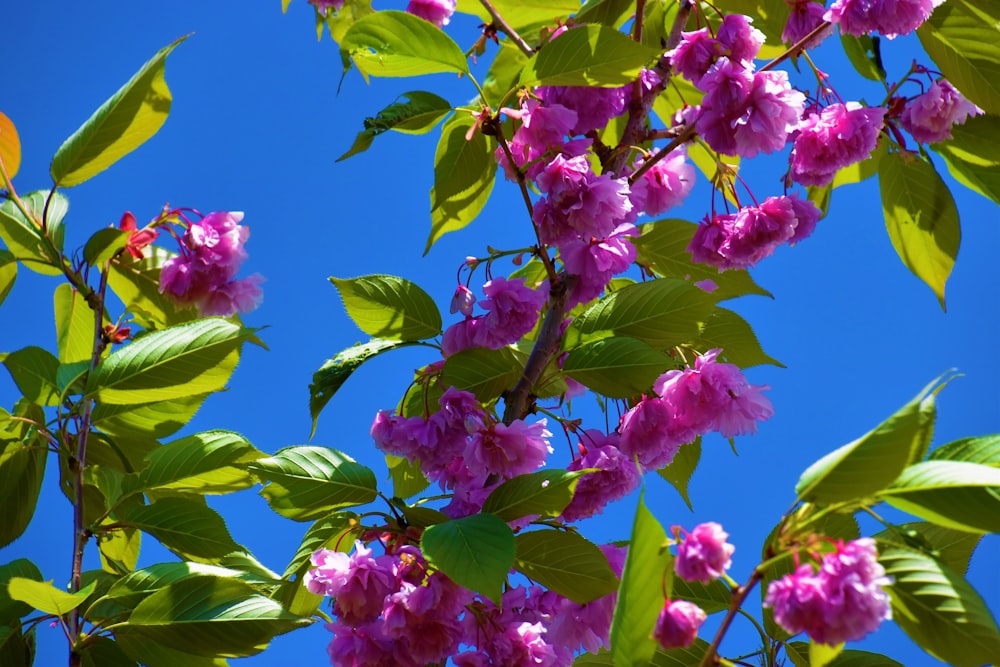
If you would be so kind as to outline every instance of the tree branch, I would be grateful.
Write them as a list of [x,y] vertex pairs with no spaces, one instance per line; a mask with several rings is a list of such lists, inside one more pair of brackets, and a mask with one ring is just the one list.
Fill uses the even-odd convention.
[[480,0],[481,4],[491,16],[493,24],[502,32],[506,34],[518,47],[524,54],[530,57],[534,54],[534,50],[507,22],[499,13],[489,0]]

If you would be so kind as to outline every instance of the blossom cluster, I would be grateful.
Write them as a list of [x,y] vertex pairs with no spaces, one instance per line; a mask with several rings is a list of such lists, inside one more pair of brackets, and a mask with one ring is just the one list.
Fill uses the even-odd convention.
[[793,572],[769,585],[764,605],[773,609],[775,620],[787,631],[793,634],[804,632],[814,641],[829,645],[858,640],[878,628],[882,621],[891,618],[889,596],[882,588],[892,582],[878,562],[874,539],[863,538],[846,543],[838,543],[834,552],[824,554],[817,570],[809,563],[802,564]]
[[261,303],[263,278],[258,273],[242,279],[234,279],[247,255],[244,245],[249,237],[249,228],[239,224],[243,218],[243,212],[216,211],[205,215],[200,221],[188,224],[185,232],[179,240],[179,254],[165,262],[161,268],[159,291],[183,306],[196,306],[201,316],[219,315],[228,316],[238,312],[250,312]]
[[[559,667],[571,665],[577,650],[597,651],[607,646],[617,593],[613,593],[583,605],[534,585],[509,587],[503,594],[500,606],[454,583],[442,573],[431,570],[418,547],[406,543],[397,547],[391,538],[385,554],[376,556],[359,541],[352,554],[322,549],[311,555],[312,568],[306,573],[305,586],[313,593],[332,597],[335,620],[326,627],[335,635],[327,648],[332,664],[338,667],[384,666],[417,667],[451,658],[456,665],[467,667]],[[626,549],[609,545],[600,547],[616,575],[621,576]]]

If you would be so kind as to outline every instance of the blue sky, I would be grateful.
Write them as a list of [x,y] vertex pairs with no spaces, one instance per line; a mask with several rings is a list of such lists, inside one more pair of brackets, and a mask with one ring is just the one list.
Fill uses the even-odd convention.
[[[335,164],[368,117],[409,89],[430,89],[458,105],[473,96],[469,84],[443,74],[418,81],[374,80],[367,86],[356,71],[348,74],[338,95],[341,68],[335,44],[315,39],[311,7],[299,0],[282,16],[278,0],[255,3],[144,3],[109,0],[98,3],[9,3],[4,12],[5,37],[0,47],[6,82],[0,106],[19,129],[25,158],[15,183],[21,193],[48,187],[48,161],[62,142],[156,50],[186,33],[194,33],[168,60],[166,77],[175,98],[170,118],[156,137],[105,173],[69,191],[68,248],[132,210],[141,222],[154,216],[165,202],[203,210],[243,210],[252,232],[244,272],[266,275],[264,306],[244,319],[261,332],[271,351],[249,346],[227,392],[209,399],[191,428],[237,430],[266,452],[309,441],[308,386],[312,372],[336,352],[366,337],[349,321],[328,278],[392,272],[416,281],[446,310],[459,264],[467,256],[531,243],[517,190],[501,181],[484,215],[465,231],[447,236],[422,258],[430,223],[428,212],[435,136],[382,135],[369,152]],[[788,367],[756,367],[747,373],[753,383],[768,384],[777,414],[754,436],[738,440],[739,458],[722,439],[707,439],[691,493],[695,511],[689,512],[673,489],[653,475],[647,478],[647,502],[664,525],[720,521],[736,545],[733,576],[746,579],[764,537],[793,499],[797,475],[819,456],[871,429],[948,368],[965,373],[940,394],[935,446],[958,438],[1000,431],[1000,356],[996,343],[1000,265],[993,256],[1000,240],[995,204],[958,186],[954,191],[963,223],[962,248],[948,288],[948,314],[942,312],[932,292],[901,266],[885,232],[875,180],[836,191],[830,213],[811,238],[764,261],[752,273],[776,298],[747,297],[728,304],[752,323],[766,351]],[[376,410],[394,406],[416,368],[435,359],[428,348],[409,348],[371,361],[327,406],[312,443],[338,448],[385,474],[367,432]],[[30,556],[58,586],[67,580],[70,567],[71,509],[57,489],[58,470],[50,465],[36,519],[23,538],[0,551],[0,562]],[[277,517],[253,491],[212,502],[226,517],[233,536],[273,569],[282,570],[307,527]],[[51,296],[55,281],[23,270],[0,316],[0,350],[12,351],[33,343],[54,347]],[[325,664],[328,633],[318,625],[277,639],[267,652],[235,665]],[[1000,608],[1000,541],[990,535],[972,560],[969,577],[994,609]],[[860,648],[884,652],[907,665],[934,664],[889,623]],[[584,526],[595,541],[625,538],[636,500],[631,497]],[[769,160],[745,172],[759,199],[780,192],[778,160]],[[41,627],[37,665],[65,664],[65,645],[60,630]],[[846,99],[854,98],[855,77],[825,49],[816,56]],[[701,177],[687,204],[669,215],[699,220],[708,208],[709,190]],[[915,37],[889,43],[889,70],[901,73],[913,56]],[[475,21],[457,20],[447,30],[462,45],[476,39]],[[722,650],[735,654],[753,650],[750,635],[738,627]],[[151,538],[145,541],[143,563],[170,558]],[[12,405],[16,388],[0,373],[0,405]],[[869,83],[862,91],[878,103],[880,88]],[[580,415],[595,415],[585,400]]]

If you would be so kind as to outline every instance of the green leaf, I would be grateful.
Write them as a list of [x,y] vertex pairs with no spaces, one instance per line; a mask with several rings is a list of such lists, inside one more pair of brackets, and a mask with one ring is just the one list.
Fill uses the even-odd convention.
[[359,133],[350,149],[338,158],[337,162],[365,151],[370,147],[375,137],[389,130],[413,134],[423,134],[431,130],[452,108],[448,101],[435,94],[423,91],[410,91],[399,96],[395,102],[382,110],[374,117],[366,118],[364,122],[365,129]]
[[124,303],[128,311],[134,315],[137,322],[147,329],[158,329],[187,322],[195,318],[197,314],[192,306],[180,306],[159,291],[159,282],[161,267],[176,254],[155,246],[150,246],[144,249],[145,257],[141,260],[137,260],[127,253],[112,262],[108,278],[110,288]]
[[170,52],[187,37],[184,36],[158,51],[142,68],[111,97],[70,137],[61,145],[53,158],[50,171],[54,182],[61,187],[70,187],[86,181],[137,148],[156,133],[164,123],[169,113],[172,97],[164,79],[165,61]]
[[648,667],[699,667],[709,648],[709,643],[697,637],[690,647],[665,650],[658,647]]
[[393,495],[402,499],[411,497],[422,491],[429,486],[430,482],[425,477],[418,463],[411,463],[407,458],[387,454],[385,458],[393,484]]
[[4,442],[0,436],[0,507],[4,508],[4,520],[0,522],[0,547],[4,547],[20,537],[32,519],[38,499],[44,475],[47,450],[47,444],[40,436],[36,436],[23,445],[19,442]]
[[726,14],[733,13],[749,14],[753,16],[753,26],[763,32],[766,39],[757,58],[760,59],[776,57],[786,50],[782,43],[782,34],[791,12],[790,5],[782,0],[755,0],[749,3],[745,0],[720,0],[716,6]]
[[658,474],[673,486],[681,495],[689,509],[693,512],[693,507],[689,495],[688,487],[691,478],[700,460],[701,454],[701,440],[700,436],[692,443],[682,445],[669,464],[657,470]]
[[102,531],[96,536],[102,567],[106,572],[117,573],[130,572],[136,567],[142,543],[142,531],[136,528],[116,528]]
[[42,582],[42,576],[36,565],[31,560],[20,558],[0,566],[0,627],[7,625],[19,618],[31,614],[32,606],[13,599],[8,595],[7,584],[12,578],[16,577]]
[[566,374],[596,392],[611,398],[626,398],[649,392],[654,380],[675,364],[668,356],[640,340],[623,336],[617,336],[587,343],[571,350],[564,361],[563,369]]
[[831,186],[835,188],[861,182],[878,174],[881,161],[888,153],[889,141],[879,141],[876,147],[868,158],[859,162],[843,167],[837,171]]
[[239,579],[249,584],[254,582],[246,574],[234,569],[193,562],[168,562],[153,565],[131,573],[115,581],[105,594],[108,599],[124,606],[133,607],[150,595],[173,583],[192,578],[213,577]]
[[[580,10],[580,4],[578,0],[495,0],[492,4],[500,15],[510,22],[514,30],[540,23],[555,24],[558,19],[566,17]],[[492,22],[492,18],[479,2],[459,2],[458,11],[473,14],[486,23]]]
[[820,503],[834,503],[864,498],[883,490],[896,479],[908,463],[922,459],[932,436],[935,413],[935,395],[940,388],[936,379],[892,416],[866,435],[829,453],[811,465],[799,478],[795,490],[801,500]]
[[5,249],[0,248],[0,304],[2,304],[12,289],[17,277],[17,263],[16,259],[12,253]]
[[81,649],[82,661],[82,667],[136,667],[136,662],[127,656],[118,643],[106,637],[100,636],[89,637],[88,644]]
[[246,464],[265,456],[240,434],[227,431],[210,431],[192,435],[175,441],[153,451],[146,458],[148,464],[136,479],[134,490],[160,490],[189,491],[201,494],[227,493],[250,487],[254,482],[245,469]]
[[929,461],[914,464],[906,468],[890,487],[879,493],[881,498],[893,506],[936,524],[954,529],[980,533],[985,532],[1000,532],[1000,469],[979,464],[954,461]]
[[445,361],[441,378],[445,385],[472,392],[481,402],[489,402],[514,386],[523,373],[526,359],[510,348],[494,350],[483,348],[469,348],[449,356]]
[[198,656],[165,645],[132,630],[127,625],[115,629],[116,641],[125,653],[146,667],[228,667],[229,663],[223,658],[213,658]]
[[363,76],[407,77],[440,72],[468,73],[468,67],[465,56],[460,47],[442,31],[427,21],[402,11],[384,10],[364,17],[354,23],[348,30],[341,41],[341,51],[349,56]]
[[14,576],[7,583],[7,593],[11,599],[23,602],[42,612],[61,616],[70,612],[85,601],[96,585],[93,581],[86,587],[74,593],[69,593],[56,588],[50,582],[43,582],[28,578]]
[[645,666],[657,648],[657,642],[651,637],[657,618],[664,604],[664,591],[672,591],[673,559],[668,551],[665,530],[648,510],[641,495],[635,516],[631,538],[610,633],[611,648],[616,667],[632,667]]
[[594,23],[603,25],[618,29],[627,22],[634,12],[634,3],[630,0],[587,0],[576,15],[576,21],[581,24]]
[[126,627],[157,642],[170,646],[182,646],[188,652],[208,657],[221,656],[234,658],[259,653],[275,635],[284,633],[308,623],[284,610],[277,602],[258,594],[247,584],[231,579],[205,576],[185,579],[166,586],[143,600],[135,609],[129,618]]
[[378,492],[374,472],[344,454],[332,449],[313,446],[296,446],[282,449],[272,457],[260,459],[250,465],[249,469],[265,486],[260,492],[267,500],[273,510],[284,517],[299,521],[315,520],[337,509],[364,504],[374,501]]
[[702,290],[681,279],[659,279],[627,286],[603,297],[574,319],[566,334],[566,348],[571,349],[584,342],[613,336],[623,336],[636,338],[658,348],[667,348],[695,340],[702,324],[708,319],[714,308],[713,298]]
[[839,654],[843,648],[843,643],[833,646],[820,643],[810,640],[808,652],[811,667],[827,667]]
[[152,504],[126,507],[119,510],[119,523],[140,529],[150,534],[171,550],[192,559],[217,559],[241,548],[232,538],[221,516],[206,505],[184,497],[168,497],[161,498]]
[[1000,133],[1000,116],[987,114],[970,118],[964,124],[951,126],[952,139],[931,145],[934,150],[943,157],[952,176],[965,186],[1000,204],[1000,145],[990,139]]
[[57,377],[59,366],[59,360],[46,350],[35,346],[30,346],[0,357],[18,388],[27,400],[40,405],[49,406],[59,405],[60,393]]
[[632,240],[637,249],[638,262],[663,277],[689,280],[693,282],[711,280],[718,288],[710,294],[718,301],[748,294],[772,296],[768,291],[758,286],[746,270],[731,270],[720,273],[715,267],[693,262],[687,248],[697,229],[697,224],[677,219],[666,219],[641,225],[642,235]]
[[893,245],[904,264],[934,291],[943,309],[945,308],[945,286],[958,253],[961,234],[958,212],[949,189],[931,164],[910,153],[891,153],[881,160],[879,171],[883,208],[887,229]]
[[41,221],[50,192],[46,191],[37,191],[21,197],[21,201],[31,215],[31,219],[26,218],[20,209],[12,199],[5,200],[0,207],[0,235],[8,250],[13,256],[35,272],[45,275],[58,275],[62,273],[60,252],[62,248],[64,231],[62,221],[68,210],[68,201],[62,194],[56,193],[51,199],[48,209],[47,233],[43,234],[37,221]]
[[90,376],[87,389],[88,393],[95,393],[100,401],[112,404],[132,405],[187,397],[222,390],[238,362],[242,343],[253,335],[253,331],[221,318],[208,318],[151,333],[110,354]]
[[967,0],[955,0],[936,8],[932,14],[917,31],[921,44],[947,79],[971,101],[989,113],[1000,114],[1000,8],[990,3],[974,3]]
[[585,653],[578,655],[572,664],[572,667],[615,667],[612,653],[606,649],[602,648],[597,654]]
[[516,552],[515,567],[522,574],[551,590],[580,604],[584,604],[613,593],[617,590],[619,582],[611,568],[606,557],[599,547],[577,533],[554,530],[544,530],[522,533],[516,537]]
[[509,40],[504,40],[500,44],[482,85],[483,93],[488,104],[493,108],[500,108],[511,92],[515,90],[522,70],[529,57]]
[[730,589],[719,579],[711,580],[707,585],[696,581],[690,583],[676,576],[673,581],[672,597],[676,599],[682,599],[696,604],[704,610],[709,615],[729,609],[732,596]]
[[493,142],[478,130],[473,131],[477,120],[466,114],[456,114],[444,124],[435,152],[434,165],[434,185],[430,192],[431,208],[431,231],[424,251],[425,255],[444,234],[464,228],[477,217],[489,199],[494,185],[497,165],[493,152]]
[[858,37],[841,32],[840,38],[845,53],[858,73],[865,78],[878,82],[885,81],[887,76],[881,62],[880,43],[880,38],[863,35]]
[[70,284],[61,284],[54,291],[54,309],[60,362],[69,363],[90,360],[93,350],[93,341],[95,329],[95,319],[94,312],[79,293]]
[[116,436],[142,437],[156,439],[165,438],[177,432],[191,420],[209,394],[196,394],[169,400],[133,405],[115,405],[98,403],[93,412],[93,423],[102,430]]
[[84,258],[90,266],[101,267],[125,248],[131,232],[111,227],[97,230],[88,240],[84,248]]
[[[848,649],[842,651],[829,663],[827,667],[905,667],[896,661],[883,655],[865,651]],[[810,650],[810,642],[790,642],[785,645],[786,652],[793,663],[797,667],[811,667],[809,660]]]
[[397,505],[406,521],[407,525],[419,528],[424,528],[449,521],[450,517],[439,511],[422,505],[418,505],[408,506],[403,503]]
[[571,471],[553,469],[519,475],[502,483],[490,493],[483,505],[482,510],[508,521],[528,516],[555,517],[559,516],[572,499],[580,477],[586,474],[587,470]]
[[375,274],[351,279],[330,278],[340,295],[348,315],[362,331],[372,336],[394,340],[420,340],[433,337],[441,333],[442,322],[440,313],[432,298],[416,284],[396,276]]
[[1000,468],[1000,433],[986,436],[964,438],[944,445],[930,453],[928,460],[942,460],[959,461],[982,464]]
[[420,542],[423,553],[430,564],[447,575],[458,584],[487,597],[499,605],[501,601],[501,588],[515,560],[515,538],[510,528],[502,519],[490,514],[483,513],[426,527]]
[[526,86],[620,86],[634,81],[644,66],[658,55],[657,51],[634,42],[626,35],[612,28],[599,25],[586,25],[573,28],[560,35],[530,59],[521,74],[520,84]]
[[[339,11],[326,11],[325,23],[332,39],[339,44],[351,26],[360,19],[374,13],[370,0],[346,0]],[[317,32],[317,41],[321,40],[324,20],[317,6],[316,10]],[[350,69],[350,63],[345,52],[341,52],[341,57],[344,74]]]
[[698,349],[722,348],[722,357],[724,361],[746,368],[762,364],[771,364],[782,368],[786,367],[764,352],[750,324],[743,317],[732,311],[717,306],[703,326],[697,345]]
[[913,550],[894,548],[881,553],[878,559],[894,582],[886,588],[891,597],[893,619],[917,644],[939,660],[958,667],[974,667],[992,662],[1000,653],[1000,630],[983,600],[965,579],[930,557]]
[[874,536],[878,543],[880,552],[888,548],[899,547],[920,551],[936,559],[955,572],[962,574],[966,572],[973,553],[983,536],[981,534],[948,528],[925,522],[911,522],[884,530]]
[[357,369],[368,360],[384,352],[416,344],[412,341],[400,341],[380,339],[375,338],[365,343],[358,343],[340,352],[333,358],[326,361],[313,375],[312,382],[309,386],[310,396],[309,408],[312,419],[312,433],[314,435],[319,415],[329,401]]
[[282,579],[288,579],[294,575],[298,575],[299,584],[306,570],[311,566],[310,559],[311,555],[320,549],[326,548],[344,552],[348,552],[354,547],[354,541],[350,539],[351,534],[359,530],[356,514],[350,513],[339,513],[321,519],[313,524],[304,535],[296,552],[282,574]]

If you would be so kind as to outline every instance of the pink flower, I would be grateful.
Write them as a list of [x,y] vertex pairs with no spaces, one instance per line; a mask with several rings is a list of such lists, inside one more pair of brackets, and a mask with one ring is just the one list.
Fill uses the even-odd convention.
[[701,626],[707,617],[704,611],[693,603],[683,600],[666,600],[657,620],[653,635],[663,649],[668,650],[674,648],[688,647],[693,643]]
[[632,459],[621,452],[616,445],[619,439],[617,433],[606,436],[599,431],[589,430],[585,433],[590,439],[586,446],[582,440],[579,447],[586,450],[582,456],[573,460],[566,468],[571,471],[597,467],[597,472],[587,474],[579,479],[572,501],[564,510],[561,516],[562,520],[569,522],[580,520],[601,513],[606,505],[623,497],[639,486],[641,479],[641,474]]
[[621,115],[626,107],[626,95],[631,89],[631,85],[621,87],[604,88],[585,86],[561,87],[539,87],[535,92],[547,105],[554,104],[561,105],[576,112],[578,117],[576,122],[571,129],[570,134],[579,135],[605,127],[611,118]]
[[308,0],[309,4],[313,5],[320,10],[332,9],[336,11],[340,10],[345,0]]
[[830,22],[839,24],[842,33],[858,36],[878,31],[884,36],[890,39],[913,32],[929,17],[935,7],[942,4],[945,0],[836,0],[822,18]]
[[[782,34],[782,40],[785,44],[792,45],[796,44],[821,24],[824,20],[824,8],[823,3],[812,0],[792,0],[791,5],[791,11],[787,22]],[[830,34],[832,29],[828,29],[813,38],[804,47],[808,49],[817,47],[823,39]]]
[[696,31],[682,33],[682,37],[677,47],[667,53],[672,67],[678,72],[697,86],[700,84],[701,79],[715,61],[722,53],[722,47],[716,39],[712,37],[708,28],[703,28]]
[[409,13],[424,19],[441,28],[449,23],[451,17],[454,13],[456,9],[456,0],[410,0],[405,11]]
[[547,298],[545,291],[529,289],[523,277],[510,280],[500,277],[483,284],[483,292],[487,298],[478,304],[489,312],[484,317],[484,328],[485,347],[496,349],[517,341],[533,329],[537,321],[539,313]]
[[[641,210],[649,216],[655,216],[682,203],[692,189],[695,178],[694,168],[686,161],[687,153],[685,148],[681,147],[676,149],[649,169],[631,186],[630,199],[635,210]],[[634,166],[636,170],[642,165],[642,160],[637,160]]]
[[752,158],[759,153],[771,153],[783,148],[787,141],[788,133],[795,129],[803,112],[805,95],[790,87],[787,71],[767,71],[755,73],[750,92],[742,111],[732,122],[734,147],[729,153]]
[[610,234],[619,223],[627,219],[632,210],[626,179],[614,179],[609,175],[595,176],[586,157],[582,156],[567,158],[560,154],[547,164],[537,178],[539,190],[548,195],[535,203],[532,218],[538,228],[542,243],[557,245],[580,238],[602,238]]
[[442,662],[457,649],[463,638],[462,625],[459,619],[466,603],[471,601],[472,595],[470,591],[460,588],[444,575],[436,571],[422,586],[404,582],[398,591],[387,598],[384,613],[385,634],[398,641],[412,659],[419,664]]
[[[613,592],[586,604],[579,604],[565,598],[560,598],[559,605],[552,613],[547,635],[551,643],[573,652],[580,650],[596,653],[602,648],[608,647],[610,630],[617,598],[617,592]],[[618,577],[622,575],[627,549],[610,544],[599,547],[608,559],[609,565]]]
[[750,385],[741,371],[734,365],[715,361],[721,349],[713,349],[697,358],[693,369],[672,370],[660,376],[653,386],[654,390],[672,410],[671,424],[675,428],[687,429],[698,434],[715,431],[728,438],[744,434],[756,432],[756,421],[768,419],[773,413],[773,408],[769,400],[762,393],[768,386]]
[[327,624],[326,628],[333,633],[333,637],[327,649],[331,664],[337,667],[405,667],[416,666],[413,662],[400,663],[395,656],[395,643],[384,635],[382,623],[378,621],[357,627],[335,622]]
[[859,640],[879,627],[882,621],[891,617],[889,598],[883,587],[891,582],[878,562],[874,539],[864,538],[851,542],[838,544],[835,552],[824,554],[818,571],[814,573],[812,566],[803,563],[795,572],[770,583],[764,605],[774,610],[775,620],[787,631],[792,633],[805,632],[816,642],[832,645]]
[[727,542],[728,535],[717,522],[709,522],[700,524],[687,534],[678,547],[675,562],[675,572],[681,578],[687,581],[697,581],[707,585],[711,580],[721,577],[730,566],[735,547]]
[[951,129],[953,125],[964,124],[969,117],[984,114],[983,110],[970,102],[944,78],[932,83],[926,92],[910,100],[906,105],[900,117],[900,124],[920,143],[935,143],[952,138]]
[[621,435],[620,448],[630,459],[634,456],[645,469],[658,469],[671,463],[680,446],[693,441],[699,435],[694,430],[686,427],[676,418],[674,410],[668,402],[658,398],[645,398],[624,415],[619,426],[619,431]]
[[381,614],[384,598],[396,591],[395,562],[391,556],[372,557],[372,551],[356,540],[354,554],[345,560],[342,554],[323,549],[316,552],[310,559],[316,568],[307,572],[305,582],[310,591],[323,593],[335,598],[334,611],[344,622],[357,625],[373,621]]
[[791,155],[791,178],[800,184],[821,186],[831,183],[838,169],[867,159],[876,146],[886,112],[885,108],[866,108],[855,102],[850,102],[845,105],[837,103],[824,109],[820,114],[811,113],[800,124]]
[[623,223],[616,228],[605,238],[592,238],[587,242],[578,239],[563,244],[560,249],[560,256],[568,274],[576,277],[569,300],[571,306],[576,304],[588,302],[602,293],[613,275],[619,274],[627,270],[636,257],[636,247],[627,239],[639,235],[633,224]]
[[[526,175],[531,179],[537,178],[546,164],[540,159],[547,154],[563,154],[569,157],[583,152],[587,148],[576,142],[566,143],[566,136],[577,122],[577,112],[558,104],[543,105],[537,100],[530,99],[522,103],[519,111],[504,110],[507,115],[521,120],[521,125],[515,132],[508,146],[517,167],[523,168],[529,165]],[[497,161],[504,168],[507,179],[515,180],[515,173],[502,147],[497,147],[495,154]]]
[[450,305],[450,312],[453,314],[460,312],[466,316],[471,316],[476,299],[473,293],[464,285],[460,284],[456,289]]
[[764,34],[752,26],[752,18],[744,15],[734,14],[728,14],[724,17],[717,34],[717,39],[724,49],[723,53],[735,62],[742,63],[745,68],[752,68],[752,62],[758,53],[765,39]]
[[516,420],[508,426],[502,423],[492,424],[474,433],[466,448],[464,456],[466,464],[474,474],[494,474],[507,478],[534,471],[543,465],[548,454],[552,451],[547,439],[552,435],[546,428],[546,419],[542,419],[530,425],[520,420]]

